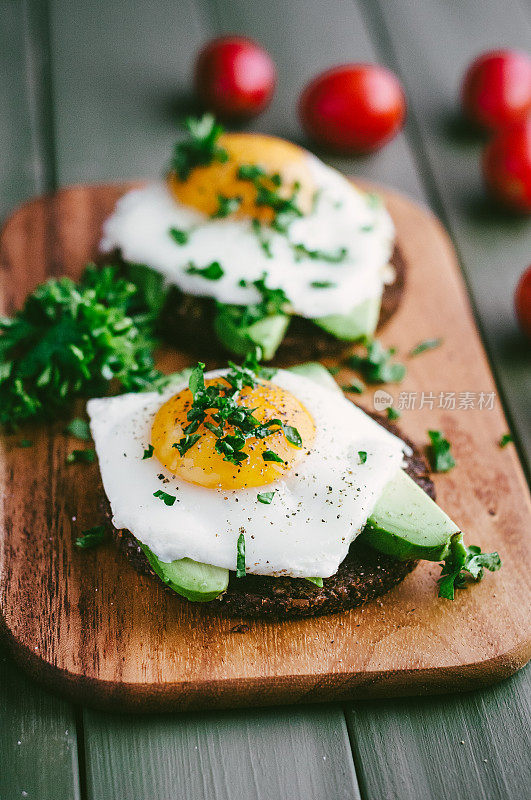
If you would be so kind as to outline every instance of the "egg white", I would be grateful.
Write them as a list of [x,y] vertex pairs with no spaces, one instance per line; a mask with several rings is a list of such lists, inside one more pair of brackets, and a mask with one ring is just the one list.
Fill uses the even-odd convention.
[[[126,394],[115,397],[89,400],[87,407],[104,487],[110,503],[116,528],[128,530],[165,562],[186,557],[232,570],[236,569],[236,546],[240,532],[245,535],[247,572],[258,574],[300,577],[327,577],[335,573],[374,507],[385,485],[402,466],[406,445],[337,392],[318,385],[306,377],[281,370],[272,378],[275,383],[289,391],[303,403],[314,419],[317,432],[311,448],[285,477],[265,487],[239,490],[208,489],[190,484],[174,476],[154,457],[143,460],[143,453],[149,442],[153,419],[161,404],[185,386],[172,386],[163,393]],[[152,494],[160,489],[178,498],[171,508]],[[258,493],[275,490],[272,504],[265,505],[257,501]],[[359,450],[367,453],[366,463],[360,464]],[[207,373],[206,378],[218,377],[226,371]]]
[[[194,209],[178,203],[162,180],[129,192],[120,199],[113,214],[105,221],[101,248],[104,253],[119,248],[125,261],[145,264],[158,271],[186,294],[211,297],[224,304],[249,305],[260,301],[260,295],[252,283],[267,272],[266,285],[270,288],[282,288],[289,299],[292,313],[309,318],[348,313],[362,301],[381,295],[384,282],[390,279],[389,259],[393,248],[394,230],[392,221],[380,201],[356,188],[340,173],[308,154],[306,155],[318,192],[312,213],[292,221],[287,236],[264,226],[264,235],[270,243],[272,258],[268,257],[262,248],[249,220],[233,218],[211,219]],[[340,263],[330,263],[323,259],[303,258],[297,261],[292,245],[301,243],[311,250],[333,253],[347,247],[348,257]],[[186,273],[186,266],[191,262],[202,268],[217,260],[225,271],[223,277],[215,281]],[[171,227],[191,232],[187,244],[179,245],[168,235]],[[313,282],[330,282],[336,285],[330,288],[313,288]],[[245,287],[238,285],[242,279],[252,285]]]

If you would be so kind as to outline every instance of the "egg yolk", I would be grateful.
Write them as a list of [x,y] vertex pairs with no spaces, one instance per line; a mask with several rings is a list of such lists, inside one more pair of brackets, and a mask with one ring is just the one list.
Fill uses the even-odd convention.
[[228,133],[220,136],[217,144],[226,150],[229,159],[224,163],[216,161],[206,166],[194,168],[184,182],[172,171],[168,176],[168,185],[175,198],[182,204],[193,207],[209,216],[215,215],[219,208],[219,195],[229,198],[240,198],[241,202],[233,216],[254,218],[266,224],[272,223],[275,212],[269,205],[256,205],[257,190],[252,181],[239,178],[238,172],[241,165],[253,165],[261,167],[268,175],[280,175],[281,185],[277,186],[271,181],[264,180],[266,188],[277,191],[285,200],[292,196],[296,184],[300,186],[296,198],[296,205],[303,214],[310,213],[316,188],[309,167],[309,156],[304,150],[285,140],[263,135],[243,133]]
[[[285,476],[307,452],[315,436],[315,425],[310,413],[291,393],[271,382],[256,383],[255,388],[245,387],[241,390],[237,404],[253,410],[253,416],[261,423],[278,418],[283,424],[295,427],[302,438],[302,449],[291,444],[281,429],[261,439],[250,435],[241,450],[249,456],[237,465],[225,460],[223,455],[215,450],[217,436],[202,423],[197,430],[201,437],[181,456],[175,445],[184,435],[184,429],[189,423],[187,416],[193,401],[191,391],[187,388],[170,398],[157,412],[152,426],[151,441],[156,458],[172,473],[185,481],[208,488],[235,489],[264,486]],[[263,460],[262,454],[268,450],[272,451],[282,458],[281,462]],[[238,430],[226,424],[222,435],[233,434]],[[205,380],[205,386],[216,383],[228,386],[224,380]],[[207,411],[205,422],[217,424],[212,418],[213,410]]]

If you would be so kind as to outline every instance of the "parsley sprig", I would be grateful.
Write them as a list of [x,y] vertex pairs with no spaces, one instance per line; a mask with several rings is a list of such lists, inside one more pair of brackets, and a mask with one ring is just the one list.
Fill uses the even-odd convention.
[[22,309],[12,318],[0,317],[0,426],[14,427],[31,418],[55,418],[63,413],[76,397],[103,394],[113,378],[125,391],[136,391],[152,387],[161,375],[154,367],[152,353],[154,346],[153,325],[162,301],[160,286],[148,281],[142,288],[119,276],[118,267],[107,266],[100,270],[90,264],[78,284],[67,277],[47,281],[28,296]]
[[[201,439],[202,433],[198,431],[201,425],[216,436],[215,450],[228,462],[237,465],[249,457],[244,449],[247,439],[251,437],[262,439],[280,431],[284,434],[288,442],[298,448],[302,447],[302,439],[296,427],[285,424],[279,419],[272,419],[261,422],[253,415],[254,410],[238,403],[241,391],[245,387],[255,388],[259,378],[268,379],[272,377],[273,371],[260,367],[255,353],[248,356],[241,367],[229,361],[229,370],[224,377],[226,383],[218,382],[206,386],[204,379],[205,363],[199,362],[190,375],[189,386],[193,399],[192,405],[187,414],[189,424],[185,430],[185,436],[173,445],[182,456]],[[272,451],[266,450],[263,454],[264,460],[274,460],[282,462],[284,460]]]
[[463,588],[469,578],[478,581],[482,579],[485,569],[496,572],[501,566],[501,560],[498,552],[482,553],[479,546],[472,545],[468,547],[464,545],[462,533],[458,532],[452,535],[450,542],[450,552],[443,565],[439,582],[439,597],[454,600],[455,588]]
[[208,165],[216,161],[224,164],[229,158],[227,151],[217,143],[224,130],[222,125],[217,122],[212,114],[206,114],[199,118],[188,117],[184,122],[184,126],[189,135],[185,140],[178,142],[175,146],[170,167],[177,175],[181,181],[185,181],[194,168]]
[[450,442],[446,439],[441,431],[433,430],[429,430],[428,433],[431,443],[427,449],[430,462],[433,470],[442,473],[447,472],[455,466],[455,460],[451,452],[451,447]]
[[268,174],[263,168],[254,164],[244,164],[239,167],[237,175],[239,179],[251,182],[256,190],[255,205],[268,207],[273,210],[272,228],[281,233],[286,233],[291,222],[296,218],[304,216],[297,204],[297,199],[301,184],[295,182],[288,196],[282,184],[282,179],[279,173]]

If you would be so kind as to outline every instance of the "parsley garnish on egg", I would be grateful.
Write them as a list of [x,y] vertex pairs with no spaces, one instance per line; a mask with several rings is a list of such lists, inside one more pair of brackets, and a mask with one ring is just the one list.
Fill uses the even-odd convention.
[[168,232],[171,238],[179,245],[184,245],[188,243],[191,232],[171,227]]
[[257,495],[257,501],[263,504],[270,504],[272,501],[274,497],[275,493],[275,491],[269,491],[271,492],[258,493]]
[[176,497],[165,492],[159,489],[153,493],[153,497],[160,499],[168,506],[173,506],[176,500]]
[[205,279],[213,281],[218,280],[224,275],[224,271],[219,262],[215,261],[204,267],[198,267],[191,262],[188,265],[185,270],[187,274],[193,275],[197,275]]
[[216,161],[224,164],[228,159],[228,152],[218,144],[218,140],[224,130],[222,125],[217,122],[212,114],[205,114],[199,118],[188,117],[184,122],[184,126],[189,135],[187,139],[180,141],[176,144],[170,166],[175,172],[181,181],[185,181],[194,168],[208,165]]
[[235,197],[229,197],[224,195],[218,194],[218,209],[212,216],[212,218],[224,218],[238,210],[242,202],[242,197],[239,196]]

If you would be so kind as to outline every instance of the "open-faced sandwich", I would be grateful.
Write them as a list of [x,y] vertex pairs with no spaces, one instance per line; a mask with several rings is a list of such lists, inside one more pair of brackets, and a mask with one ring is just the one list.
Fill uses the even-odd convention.
[[322,614],[348,609],[384,593],[405,578],[420,559],[445,562],[440,594],[449,598],[467,574],[478,580],[484,569],[500,566],[496,554],[481,555],[478,548],[465,548],[459,528],[434,501],[434,492],[423,457],[394,427],[373,418],[344,397],[330,374],[320,364],[307,364],[288,370],[265,370],[251,357],[240,367],[230,363],[228,368],[205,373],[201,363],[163,390],[89,400],[88,412],[103,482],[119,542],[139,570],[154,572],[169,588],[190,601],[206,601],[230,614],[287,617]]
[[264,360],[271,360],[279,348],[280,360],[286,363],[340,351],[348,343],[373,334],[379,321],[387,319],[396,307],[403,282],[403,266],[394,248],[394,226],[379,197],[364,191],[305,150],[282,139],[250,133],[226,133],[209,115],[199,120],[188,120],[188,138],[178,143],[166,178],[125,193],[104,225],[101,250],[131,264],[142,264],[161,273],[173,289],[166,305],[164,324],[174,341],[205,356],[220,348],[242,357],[259,346]]

